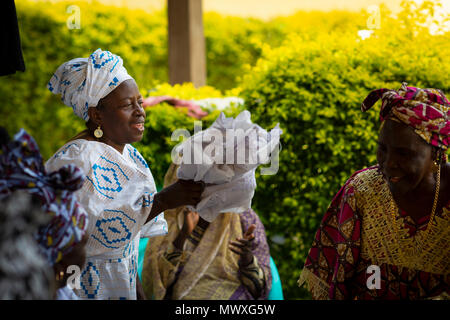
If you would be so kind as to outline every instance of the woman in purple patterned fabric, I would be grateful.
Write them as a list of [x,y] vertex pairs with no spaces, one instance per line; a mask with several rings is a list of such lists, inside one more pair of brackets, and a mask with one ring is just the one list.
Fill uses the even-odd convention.
[[[67,281],[71,273],[69,266],[81,268],[85,260],[85,247],[87,239],[86,231],[87,223],[87,214],[76,200],[74,192],[80,188],[84,180],[82,173],[78,168],[71,164],[61,167],[58,171],[48,172],[45,168],[37,143],[25,130],[21,129],[10,142],[8,135],[2,134],[0,161],[0,200],[8,199],[12,202],[17,201],[23,201],[18,194],[13,192],[20,191],[33,197],[35,209],[32,205],[22,204],[22,211],[29,210],[34,210],[33,215],[29,220],[42,220],[34,233],[40,257],[33,257],[33,247],[19,246],[20,252],[10,253],[7,259],[9,263],[13,264],[22,258],[21,267],[25,268],[33,260],[42,266],[41,259],[45,261],[48,268],[52,270],[56,279],[54,284],[51,280],[48,285],[55,285],[56,292],[50,292],[50,297],[56,294],[57,299],[77,299]],[[10,238],[26,236],[27,230],[32,228],[25,223],[19,226],[15,220],[17,230],[8,230],[6,234],[13,232]],[[30,282],[29,292],[38,291],[42,287],[36,279],[40,279],[37,274]],[[17,287],[1,286],[10,294],[17,291]],[[21,220],[20,208],[18,204],[17,220]],[[20,296],[26,297],[26,293],[21,293]],[[14,229],[12,222],[9,227]],[[31,293],[28,297],[34,297]],[[21,271],[17,270],[19,276]],[[37,215],[42,215],[41,219]]]
[[[165,218],[168,224],[169,234],[165,237],[159,237],[151,240],[147,246],[144,262],[143,273],[143,286],[147,296],[154,299],[191,300],[236,300],[267,299],[271,286],[270,254],[264,227],[256,213],[251,209],[239,214],[229,212],[221,214],[213,221],[209,223],[204,220],[195,212],[189,211],[185,206],[176,209],[165,211]],[[176,181],[176,166],[172,163],[165,177],[165,187]]]
[[380,119],[382,123],[378,140],[377,165],[354,173],[334,198],[322,221],[314,239],[299,281],[299,285],[306,284],[314,299],[449,299],[450,288],[450,165],[447,161],[446,152],[450,143],[450,103],[440,90],[408,87],[405,82],[398,91],[383,89],[372,91],[362,104],[362,110],[367,111],[380,99],[382,100]]

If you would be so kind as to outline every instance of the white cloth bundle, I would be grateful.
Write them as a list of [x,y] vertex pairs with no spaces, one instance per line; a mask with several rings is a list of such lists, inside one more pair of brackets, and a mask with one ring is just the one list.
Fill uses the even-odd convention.
[[193,210],[198,212],[201,217],[207,221],[211,222],[222,212],[233,212],[240,213],[250,208],[256,186],[255,173],[257,167],[262,164],[270,163],[272,153],[279,147],[279,141],[282,131],[277,124],[269,133],[258,125],[251,122],[249,111],[243,111],[235,119],[226,117],[222,112],[211,127],[196,134],[185,141],[175,149],[175,153],[183,156],[173,161],[180,165],[176,175],[180,179],[206,182],[206,187],[201,200]]

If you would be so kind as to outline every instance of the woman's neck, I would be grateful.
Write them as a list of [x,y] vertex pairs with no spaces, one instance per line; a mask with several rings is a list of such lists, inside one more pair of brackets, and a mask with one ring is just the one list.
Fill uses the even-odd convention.
[[[431,214],[432,212],[433,205],[436,192],[436,176],[432,175],[431,177],[426,177],[427,181],[423,181],[418,187],[406,194],[400,195],[393,194],[395,202],[397,203],[398,207],[404,211],[416,221],[423,217]],[[435,211],[436,214],[441,211],[443,207],[447,206],[450,201],[450,163],[442,164],[440,178],[439,196]]]
[[123,149],[124,151],[125,144],[118,144],[114,142],[110,139],[104,136],[96,141],[104,143],[112,147],[117,150],[120,154],[123,154]]
[[95,138],[91,132],[89,132],[91,131],[87,129],[79,133],[69,140],[68,142],[79,139],[84,139],[84,140],[100,142],[104,143],[112,147],[117,150],[120,154],[123,154],[123,149],[124,151],[125,144],[119,144],[115,143],[110,139],[106,138],[108,137],[103,137],[99,139]]

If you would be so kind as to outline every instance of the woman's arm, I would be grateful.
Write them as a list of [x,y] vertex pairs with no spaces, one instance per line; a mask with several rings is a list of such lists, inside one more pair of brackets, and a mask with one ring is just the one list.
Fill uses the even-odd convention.
[[177,237],[174,241],[173,244],[177,249],[182,251],[184,246],[185,241],[192,232],[197,225],[199,220],[199,215],[195,212],[190,211],[189,209],[185,208],[183,211],[184,217],[184,221],[183,226],[179,233]]
[[189,205],[196,206],[201,199],[201,195],[204,191],[205,185],[203,182],[195,182],[191,180],[181,180],[181,179],[173,184],[163,189],[159,192],[155,194],[151,211],[146,221],[146,223],[153,219],[155,217],[162,212],[166,210],[176,208],[185,205]]
[[256,224],[251,224],[244,234],[242,238],[230,242],[230,250],[240,256],[238,264],[239,266],[239,279],[255,299],[262,298],[266,284],[266,278],[263,269],[260,267],[256,258],[252,252],[252,247],[255,237],[254,232],[256,228]]

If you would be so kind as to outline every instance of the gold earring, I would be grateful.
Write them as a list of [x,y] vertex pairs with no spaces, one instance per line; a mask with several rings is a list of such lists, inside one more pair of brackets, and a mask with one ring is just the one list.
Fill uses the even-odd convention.
[[101,129],[100,124],[97,129],[94,132],[94,136],[98,139],[102,137],[103,135],[103,131]]

